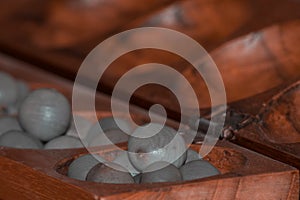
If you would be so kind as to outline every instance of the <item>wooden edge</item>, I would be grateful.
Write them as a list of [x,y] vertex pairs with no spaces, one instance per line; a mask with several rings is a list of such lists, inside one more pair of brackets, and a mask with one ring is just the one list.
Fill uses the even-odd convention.
[[[220,180],[213,180],[201,182],[201,187],[199,187],[200,183],[194,183],[183,185],[185,186],[177,185],[171,186],[167,189],[163,188],[155,189],[151,189],[144,191],[136,191],[118,195],[113,195],[104,199],[114,200],[119,198],[132,200],[137,199],[143,199],[149,197],[156,199],[194,199],[205,200],[210,199],[215,200],[222,199],[226,200],[239,199],[247,200],[256,199],[299,199],[298,177],[299,179],[298,173],[291,172],[289,173],[275,173],[270,176],[270,174],[265,174],[253,176],[227,178]],[[274,182],[279,181],[278,185],[274,189]],[[285,187],[290,184],[290,187]]]
[[291,83],[287,83],[247,99],[240,101],[234,103],[228,106],[231,109],[243,113],[252,115],[255,120],[251,123],[245,127],[239,130],[235,134],[235,138],[231,141],[236,144],[240,145],[252,150],[268,156],[272,158],[288,164],[300,169],[300,156],[299,151],[300,147],[300,143],[277,143],[271,141],[264,135],[261,122],[261,113],[263,113],[273,101],[279,98],[284,94],[288,92],[295,87],[299,85],[299,80]]
[[271,89],[260,93],[251,97],[240,100],[233,102],[228,105],[229,108],[235,110],[239,112],[244,113],[250,114],[254,116],[258,114],[259,114],[259,112],[267,102],[271,100],[272,97],[289,86],[290,85],[294,83],[296,81],[290,81],[275,87]]
[[[240,153],[246,157],[246,163],[240,168],[232,172],[212,177],[191,181],[170,183],[148,184],[132,184],[126,185],[110,184],[106,184],[78,181],[67,177],[55,171],[54,167],[56,163],[64,159],[81,154],[86,152],[86,149],[54,150],[43,151],[39,150],[23,150],[3,148],[0,152],[1,165],[2,177],[3,186],[10,188],[4,194],[10,193],[16,185],[9,177],[14,177],[22,184],[22,188],[38,195],[42,190],[42,185],[36,189],[35,184],[41,180],[41,182],[47,182],[47,187],[52,189],[50,193],[47,189],[40,197],[42,198],[44,194],[54,197],[60,193],[73,198],[72,190],[78,196],[77,191],[81,195],[86,195],[86,199],[96,197],[100,199],[116,199],[120,198],[133,199],[139,199],[152,197],[181,199],[185,195],[189,199],[200,197],[204,199],[217,199],[225,197],[221,199],[249,199],[256,195],[270,199],[298,199],[299,191],[299,172],[294,168],[256,153],[227,142],[219,142],[217,148],[224,148],[231,149]],[[195,149],[199,148],[199,145],[191,145]],[[28,197],[29,193],[23,193],[24,197]],[[50,186],[53,184],[57,185],[54,187]],[[21,173],[16,173],[15,169]],[[221,149],[220,153],[225,151]],[[0,186],[0,194],[2,193]],[[109,150],[108,147],[105,151]],[[61,187],[55,187],[62,185]]]
[[[286,163],[299,169],[300,169],[300,155],[295,153],[297,145],[299,150],[299,143],[291,144],[277,144],[261,139],[259,135],[256,133],[260,132],[252,125],[250,125],[250,126],[237,132],[236,136],[235,134],[235,139],[230,142],[232,142],[254,151],[265,155],[276,160]],[[294,147],[294,151],[290,150],[293,149]]]
[[85,200],[90,199],[97,199],[94,195],[80,188],[70,184],[63,182],[36,170],[19,162],[14,161],[5,157],[1,156],[0,161],[1,165],[0,166],[1,173],[0,180],[0,198],[3,199],[81,199]]

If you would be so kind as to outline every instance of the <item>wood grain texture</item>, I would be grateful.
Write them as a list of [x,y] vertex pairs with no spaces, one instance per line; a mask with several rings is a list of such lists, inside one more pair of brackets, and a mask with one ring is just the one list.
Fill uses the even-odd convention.
[[74,1],[70,0],[57,0],[40,2],[36,0],[23,0],[13,3],[2,2],[0,5],[0,10],[9,10],[1,14],[3,23],[17,23],[23,22],[21,27],[24,32],[30,31],[30,41],[37,47],[43,49],[64,48],[76,45],[97,38],[104,38],[124,24],[138,17],[152,12],[175,2],[170,0],[156,1],[150,1],[125,0],[127,1],[113,0],[107,1],[95,0],[91,1],[79,0]]
[[93,195],[90,194],[82,189],[71,186],[56,179],[48,176],[32,168],[4,157],[0,157],[1,165],[0,164],[1,172],[1,180],[0,193],[1,199],[93,199]]
[[300,169],[300,146],[299,137],[300,133],[295,124],[300,121],[298,117],[296,121],[290,118],[290,114],[299,112],[299,105],[294,103],[296,95],[299,95],[299,81],[290,84],[282,85],[269,91],[257,95],[245,100],[239,101],[228,106],[237,112],[245,113],[254,119],[252,123],[236,133],[235,138],[233,142],[266,155],[275,159],[292,165]]
[[[127,23],[140,16],[150,13],[167,5],[176,2],[169,0],[157,1],[145,0],[147,1],[129,0],[123,1],[119,0],[101,1],[100,0],[92,1],[76,0],[78,1],[66,0],[56,0],[54,1],[48,1],[46,7],[46,14],[44,17],[45,20],[42,25],[37,27],[32,38],[34,43],[39,47],[48,49],[63,48],[73,46],[77,44],[81,44],[96,38],[105,38],[106,36],[111,34],[122,25]],[[32,1],[33,5],[37,2]]]
[[[62,168],[67,167],[71,160],[80,155],[86,153],[85,149],[55,150],[42,151],[40,150],[22,150],[2,148],[0,152],[1,166],[1,171],[5,171],[1,178],[0,194],[1,198],[14,196],[20,198],[27,199],[31,198],[46,199],[60,198],[65,199],[77,196],[86,199],[179,199],[253,199],[299,199],[298,192],[299,176],[298,171],[289,166],[273,160],[226,142],[220,142],[206,158],[220,170],[223,174],[212,177],[192,181],[169,183],[145,184],[106,184],[78,181],[67,177],[63,175]],[[109,147],[94,149],[94,152],[103,155],[113,155],[114,149]],[[200,148],[198,144],[190,147],[196,150]],[[17,193],[15,191],[27,191]],[[17,168],[17,172],[13,171]],[[18,180],[14,180],[15,176]]]
[[[189,199],[220,199],[248,199],[252,198],[267,199],[299,199],[299,172],[293,168],[287,165],[262,156],[258,154],[226,142],[219,142],[218,146],[205,158],[211,162],[222,172],[222,175],[199,180],[180,183],[147,184],[143,185],[111,185],[79,181],[66,177],[64,174],[71,160],[80,155],[86,153],[86,149],[52,150],[25,150],[5,148],[0,148],[0,170],[1,172],[0,199],[68,199],[72,198],[89,199],[168,199],[172,198],[176,199],[180,199],[184,198]],[[16,77],[29,81],[47,81],[48,84],[59,84],[61,88],[70,88],[70,84],[64,80],[41,70],[28,65],[3,56],[0,63],[3,70],[11,73]],[[107,147],[107,149],[95,149],[98,153],[114,156],[112,147]],[[191,145],[195,150],[199,150],[199,145]],[[101,101],[104,103],[102,111],[107,110],[107,106],[104,106],[106,101]]]
[[[249,97],[277,86],[300,78],[300,62],[299,57],[300,51],[299,47],[300,41],[300,21],[297,20],[268,27],[255,33],[252,33],[228,42],[209,53],[217,66],[221,74],[223,79],[227,97],[227,101],[230,102]],[[144,50],[122,56],[116,61],[111,66],[106,72],[103,78],[103,82],[107,88],[112,88],[119,78],[128,70],[138,65],[153,62],[162,63],[173,67],[180,72],[189,80],[197,95],[199,103],[201,108],[210,107],[210,97],[205,83],[200,75],[184,60],[177,57],[173,54],[160,51],[150,50]],[[171,92],[157,86],[153,85],[145,87],[134,94],[134,101],[138,106],[148,107],[154,103],[160,103],[174,113],[179,110],[174,96]],[[140,73],[140,78],[144,75],[150,74],[149,70]],[[204,62],[200,64],[204,66],[208,64]]]
[[175,1],[173,0],[154,1],[120,0],[101,1],[67,0],[44,1],[32,0],[23,0],[16,2],[10,2],[4,1],[0,2],[0,23],[1,37],[0,41],[1,51],[15,55],[25,60],[49,70],[59,72],[58,74],[62,75],[73,80],[83,59],[92,48],[109,36],[116,33],[120,26],[138,17],[166,6]]
[[[37,67],[21,61],[17,60],[14,58],[7,56],[3,54],[0,54],[0,70],[4,72],[8,73],[15,78],[23,81],[29,84],[32,90],[33,89],[48,87],[52,87],[63,93],[72,104],[73,81],[72,82],[57,75],[44,70]],[[97,110],[106,113],[111,113],[111,98],[107,95],[96,92],[95,97],[95,106]],[[131,105],[129,110],[138,115],[145,115],[146,111],[136,106]],[[78,111],[90,112],[84,104],[83,104],[79,106]],[[89,95],[92,91],[88,88],[82,86],[82,91],[78,92],[87,92]]]
[[[298,40],[297,24],[293,25],[279,25],[279,30],[263,31],[244,38],[240,42],[236,41],[221,47],[223,43],[237,37],[266,27],[272,24],[299,18],[300,3],[296,1],[289,1],[279,0],[275,2],[270,0],[262,1],[237,0],[215,1],[194,0],[182,1],[166,1],[146,3],[142,3],[132,0],[103,2],[89,6],[82,5],[82,1],[72,2],[67,0],[61,1],[47,1],[42,3],[35,0],[23,0],[17,3],[11,2],[2,6],[2,10],[10,10],[4,11],[0,25],[6,29],[1,30],[0,47],[4,52],[11,54],[40,66],[48,70],[73,80],[83,59],[90,50],[105,38],[113,34],[126,29],[147,26],[156,26],[170,28],[189,35],[210,51],[218,47],[218,50],[212,52],[220,69],[224,74],[229,101],[235,100],[249,96],[265,89],[256,85],[250,88],[242,89],[243,93],[239,96],[239,92],[235,92],[236,87],[240,87],[246,82],[232,77],[243,77],[248,71],[244,69],[242,61],[246,59],[251,65],[261,65],[265,62],[271,63],[274,57],[284,59],[289,53],[285,51],[285,46],[289,50],[297,50],[295,46],[289,43],[297,44]],[[148,62],[159,62],[173,66],[188,76],[193,76],[187,66],[188,64],[174,55],[158,52],[145,51],[145,54],[140,52],[126,57],[113,65],[119,67],[109,72],[101,90],[109,94],[112,90],[114,84],[124,70],[132,67],[137,64]],[[140,95],[135,95],[135,103],[149,107],[155,101],[159,100],[170,107],[174,102],[164,102],[171,94],[167,91],[163,91],[166,95],[160,98],[155,96],[150,98],[155,93],[148,90],[155,91],[160,88],[154,86],[146,88],[149,94],[140,91]],[[199,95],[202,107],[209,107],[210,103],[206,87],[197,82],[202,82],[201,78],[197,77],[196,90],[201,91]],[[55,47],[56,43],[60,43],[61,38],[67,38],[67,44]],[[258,50],[267,56],[262,58],[254,52]],[[290,61],[280,59],[280,64],[287,65]],[[91,26],[95,21],[104,26]],[[55,29],[58,33],[57,42],[51,37],[56,37]],[[233,75],[228,73],[237,67],[242,69],[234,70]],[[98,34],[94,40],[89,34]],[[100,12],[93,13],[97,8],[104,11]],[[86,26],[91,27],[87,31],[82,29]],[[97,20],[98,16],[108,20]],[[73,41],[77,39],[84,41],[77,43]],[[267,66],[257,72],[269,69]],[[274,85],[281,81],[276,79]],[[91,12],[87,15],[86,8]],[[236,56],[236,54],[241,52],[241,56]],[[227,63],[226,57],[231,58]],[[249,73],[255,77],[256,73]],[[283,47],[280,46],[283,38]],[[243,80],[249,81],[250,77]],[[268,78],[274,78],[271,74]],[[272,86],[268,85],[267,89]]]
[[222,75],[227,92],[228,100],[233,101],[252,96],[280,85],[286,83],[300,79],[300,58],[299,60],[300,49],[298,43],[300,44],[300,20],[290,22],[272,26],[262,31],[256,32],[226,44],[212,52],[211,55],[219,68]]
[[300,3],[296,1],[284,1],[280,0],[275,2],[271,0],[266,0],[262,1],[256,0],[251,1],[247,0],[225,0],[221,2],[216,0],[209,1],[205,0],[188,0],[186,1],[178,1],[167,7],[154,13],[147,15],[135,21],[126,28],[130,28],[148,26],[153,26],[169,28],[179,31],[188,35],[197,41],[209,51],[213,50],[225,42],[254,31],[257,31],[273,24],[291,20],[298,19],[300,15],[298,11],[300,7]]
[[[229,108],[249,114],[257,120],[245,128],[237,132],[233,142],[299,168],[300,159],[299,132],[292,132],[292,125],[284,115],[271,114],[281,118],[266,123],[268,115],[259,115],[262,108],[291,82],[300,79],[300,38],[299,1],[245,0],[206,1],[202,0],[172,1],[152,1],[122,0],[102,1],[92,6],[80,4],[84,1],[49,1],[23,0],[21,1],[4,1],[0,3],[0,50],[4,52],[38,65],[42,68],[73,80],[84,57],[93,47],[107,37],[129,28],[152,26],[171,28],[187,34],[204,46],[211,54],[223,76],[229,103],[269,90],[263,94],[231,104]],[[86,153],[85,150],[40,151],[20,150],[1,148],[0,153],[0,199],[143,199],[283,199],[299,199],[299,171],[286,165],[231,144],[221,143],[208,158],[221,170],[222,175],[206,179],[182,183],[170,183],[132,186],[124,185],[109,185],[75,181],[63,175],[56,167],[80,153]],[[197,77],[189,64],[170,53],[148,50],[124,56],[114,63],[103,80],[105,86],[102,90],[109,94],[118,78],[127,70],[136,65],[155,61],[173,66],[191,80],[197,93],[202,107],[210,107],[210,102],[206,87],[201,78]],[[70,98],[72,83],[39,69],[0,55],[0,69],[11,73],[16,77],[30,82],[34,81],[34,87],[55,86]],[[147,109],[154,103],[161,103],[165,105],[172,118],[178,119],[178,106],[173,94],[157,86],[147,86],[135,94],[134,103]],[[101,116],[109,115],[110,100],[107,96],[97,94],[96,104]],[[289,108],[283,106],[273,108],[280,114]],[[145,115],[145,111],[133,106],[134,113]],[[280,127],[285,127],[284,135],[274,133]],[[278,123],[283,120],[285,126]],[[281,87],[270,90],[279,85]]]

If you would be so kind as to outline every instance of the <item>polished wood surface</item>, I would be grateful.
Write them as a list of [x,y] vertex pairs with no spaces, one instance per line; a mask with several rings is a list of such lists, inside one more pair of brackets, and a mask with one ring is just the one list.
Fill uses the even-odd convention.
[[286,84],[244,100],[232,103],[229,107],[235,112],[247,114],[252,119],[252,123],[236,132],[234,138],[230,141],[263,154],[280,161],[287,163],[300,169],[300,132],[297,126],[299,122],[299,117],[295,120],[290,116],[295,116],[299,110],[299,101],[297,101],[297,97],[299,94],[300,82],[298,81],[290,84]]
[[[182,1],[141,2],[136,0],[122,1],[115,0],[108,3],[104,1],[71,1],[67,0],[42,2],[34,0],[24,0],[16,2],[2,2],[2,10],[0,23],[1,27],[0,50],[26,60],[52,72],[73,80],[82,61],[90,50],[109,36],[129,28],[152,26],[164,27],[174,29],[191,36],[208,50],[217,64],[223,76],[228,96],[228,101],[232,101],[247,97],[268,89],[284,81],[288,75],[292,74],[292,78],[298,78],[297,57],[293,55],[298,53],[299,31],[299,21],[292,21],[299,18],[300,3],[296,1],[288,1],[280,0],[275,2],[270,0],[260,1],[239,0],[213,1],[194,0]],[[151,61],[171,65],[188,77],[193,83],[202,107],[210,107],[210,101],[206,87],[200,77],[194,75],[188,63],[174,55],[163,52],[147,50],[123,56],[114,63],[106,73],[100,90],[108,94],[112,91],[114,84],[125,71],[137,65]],[[170,92],[163,90],[163,96],[152,96],[161,88],[151,85],[135,93],[132,102],[147,109],[154,103],[163,103],[175,119],[178,108]],[[289,65],[288,70],[280,77],[276,73],[277,65],[285,66]],[[271,74],[261,76],[260,80],[253,82],[252,77],[267,71]],[[250,35],[237,38],[250,33]]]
[[[179,31],[193,38],[207,50],[216,64],[223,78],[230,110],[244,114],[250,118],[251,123],[235,132],[230,142],[220,142],[207,158],[223,173],[219,176],[183,183],[145,184],[139,185],[111,185],[77,181],[64,176],[69,161],[87,151],[83,149],[48,151],[43,150],[39,151],[0,148],[0,199],[139,199],[143,198],[166,199],[299,199],[299,171],[292,167],[300,168],[300,137],[298,111],[298,90],[287,90],[291,84],[299,84],[300,76],[300,2],[296,0],[226,0],[222,1],[188,0],[141,1],[135,0],[53,0],[49,1],[27,0],[18,1],[0,1],[0,69],[27,82],[34,88],[49,86],[54,87],[62,92],[71,100],[73,80],[85,56],[98,44],[110,36],[128,29],[151,26],[169,28]],[[209,117],[211,104],[206,84],[187,61],[171,53],[152,49],[134,51],[122,56],[110,65],[101,81],[101,86],[98,90],[105,93],[97,93],[95,101],[98,117],[110,116],[110,95],[116,83],[124,73],[138,65],[153,62],[161,63],[172,66],[189,80],[197,94],[203,116]],[[178,124],[170,119],[179,120],[180,115],[178,103],[175,96],[167,89],[156,85],[146,85],[136,91],[131,101],[130,109],[137,121],[147,122],[148,116],[147,109],[156,102],[164,105],[167,111],[170,125],[176,127]],[[81,112],[86,113],[84,105],[82,105]],[[98,152],[111,152],[109,148]],[[83,92],[90,91],[86,87]],[[192,145],[197,149],[199,145]]]
[[[17,60],[14,58],[1,54],[0,55],[0,71],[8,73],[13,77],[17,79],[25,82],[31,89],[46,88],[54,88],[59,91],[63,93],[72,105],[73,82],[72,82],[54,74],[24,62]],[[111,115],[111,98],[104,94],[97,92],[95,94],[95,107],[97,111],[97,117],[105,117]],[[133,105],[130,105],[130,112],[132,113],[132,117],[142,118],[145,122],[148,120],[147,114],[145,110]],[[84,114],[93,112],[90,110],[88,110],[86,104],[80,104],[75,111]],[[89,88],[82,86],[82,90],[78,91],[84,94],[89,94],[93,92]],[[174,126],[175,122],[168,120],[170,125]]]
[[[285,164],[281,163],[227,142],[220,142],[206,158],[220,170],[222,174],[214,177],[180,183],[147,184],[135,185],[118,185],[100,184],[89,182],[76,181],[65,176],[69,162],[81,154],[86,153],[87,149],[51,150],[32,150],[14,149],[1,147],[0,154],[0,168],[2,172],[0,190],[0,198],[5,199],[51,199],[55,198],[68,199],[72,198],[91,199],[103,198],[110,199],[118,199],[122,198],[133,199],[141,199],[158,198],[167,199],[171,198],[180,199],[184,198],[189,199],[199,198],[206,199],[231,199],[235,198],[242,199],[252,199],[254,192],[256,198],[287,199],[299,199],[299,172],[295,169]],[[30,65],[5,56],[0,56],[0,69],[10,73],[15,77],[25,81],[36,87],[48,85],[54,86],[68,96],[71,92],[72,84],[68,81]],[[109,112],[109,98],[98,93],[96,103],[101,104],[98,111],[104,116]],[[113,156],[112,148],[95,150],[103,155]],[[192,145],[192,149],[199,150],[199,145]],[[256,188],[258,180],[260,189]],[[138,113],[139,109],[135,112]]]
[[[273,160],[226,142],[220,142],[206,158],[221,171],[221,175],[185,182],[142,184],[106,184],[80,181],[69,178],[63,174],[65,174],[69,164],[74,158],[86,153],[86,149],[54,150],[43,151],[35,150],[19,150],[15,149],[1,148],[0,155],[1,164],[0,169],[6,172],[1,176],[0,195],[1,198],[31,199],[69,199],[73,198],[88,199],[168,199],[241,199],[288,199],[295,200],[299,198],[299,190],[298,185],[299,175],[298,171],[291,167],[282,163]],[[115,150],[110,147],[92,150],[93,152],[106,157],[113,157]],[[191,148],[195,150],[199,150],[200,145],[192,145]]]
[[[209,53],[216,64],[220,72],[223,79],[226,91],[227,101],[231,102],[249,97],[277,86],[300,78],[300,62],[299,58],[300,50],[300,19],[271,26],[259,31],[237,38],[222,45]],[[135,66],[155,61],[156,62],[172,66],[183,74],[187,80],[189,80],[197,95],[200,107],[203,108],[211,106],[210,97],[206,84],[200,74],[188,63],[172,54],[164,52],[152,50],[147,50],[124,55],[112,64],[103,77],[103,81],[109,87],[113,88],[114,85],[125,72]],[[161,103],[170,111],[179,111],[178,105],[176,99],[170,91],[155,85],[145,87],[134,94],[136,104],[140,106],[148,107],[154,103]],[[152,72],[145,70],[144,74],[146,75]],[[144,73],[140,73],[141,78]],[[206,65],[204,60],[202,64]]]

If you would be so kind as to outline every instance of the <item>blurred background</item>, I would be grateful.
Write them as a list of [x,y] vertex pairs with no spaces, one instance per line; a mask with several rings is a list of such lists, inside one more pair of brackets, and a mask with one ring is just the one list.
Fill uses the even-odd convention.
[[[74,80],[78,69],[86,56],[94,47],[107,38],[122,31],[134,28],[151,26],[168,28],[179,31],[191,37],[201,44],[211,56],[217,65],[223,78],[227,94],[227,101],[232,102],[249,97],[282,84],[287,84],[299,79],[300,75],[300,1],[296,0],[173,0],[46,0],[27,0],[9,1],[0,1],[0,52],[30,63],[68,79]],[[195,72],[191,65],[185,60],[169,52],[152,49],[139,50],[123,55],[112,64],[101,79],[101,92],[110,95],[115,84],[126,71],[138,65],[151,62],[162,63],[173,67],[186,77],[192,85],[197,94],[201,108],[211,107],[210,100],[207,88],[201,76]],[[176,118],[179,108],[177,100],[169,90],[158,85],[149,84],[140,88],[133,94],[132,103],[148,108],[155,103],[161,103],[166,107],[171,117]]]

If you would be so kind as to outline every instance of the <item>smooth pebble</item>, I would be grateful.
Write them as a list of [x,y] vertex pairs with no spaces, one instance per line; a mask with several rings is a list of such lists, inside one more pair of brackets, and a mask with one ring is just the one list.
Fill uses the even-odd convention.
[[14,148],[33,149],[39,149],[43,148],[43,146],[42,142],[27,133],[22,131],[17,131],[13,130],[3,133],[0,137],[0,146],[12,147]]
[[[92,125],[92,122],[89,120],[81,116],[77,115],[73,115],[73,117],[71,121],[70,127],[68,129],[66,133],[66,135],[75,137],[80,138],[84,138],[86,137],[88,132]],[[75,124],[75,118],[76,120],[76,127]]]
[[[87,175],[90,170],[102,160],[98,160],[100,157],[96,155],[89,154],[87,154],[79,157],[73,161],[72,162],[69,166],[68,171],[68,176],[75,179],[80,180],[86,180]],[[95,155],[97,158],[96,160]]]
[[16,80],[11,76],[8,74],[4,72],[0,72],[0,106],[4,106],[5,107],[12,104],[16,103],[18,95],[18,88]]
[[89,181],[104,183],[110,183],[121,184],[134,183],[134,180],[130,173],[126,172],[126,169],[121,166],[114,163],[109,163],[109,166],[100,163],[93,167],[88,174],[86,180]]
[[[128,143],[129,158],[134,167],[140,171],[143,171],[146,167],[155,162],[161,161],[165,161],[173,164],[179,168],[185,162],[186,158],[186,147],[185,142],[181,135],[177,134],[176,130],[172,128],[164,126],[160,131],[162,125],[158,124],[152,124],[151,128],[140,127],[136,129],[130,137]],[[144,137],[146,135],[154,135],[150,137]],[[139,136],[143,136],[144,138],[139,138]],[[157,134],[157,130],[160,130],[158,133]]]
[[182,175],[183,181],[192,180],[203,178],[220,174],[219,170],[213,166],[213,165],[208,162],[204,160],[195,160],[190,162],[189,162],[184,165],[180,168],[180,171]]
[[5,116],[0,118],[0,136],[4,133],[11,130],[15,130],[22,131],[22,129],[17,119],[17,118],[9,116]]
[[185,163],[192,162],[190,161],[198,160],[202,159],[201,155],[195,151],[191,149],[188,149],[187,152],[187,157]]
[[85,139],[86,144],[89,146],[99,146],[103,145],[116,144],[124,142],[127,142],[129,138],[129,135],[122,131],[117,125],[115,121],[115,120],[118,121],[127,132],[130,132],[130,125],[124,120],[120,118],[116,118],[108,117],[102,119],[91,127]]
[[129,159],[127,151],[119,151],[118,154],[112,162],[118,164],[127,169],[128,172],[133,176],[137,175],[138,173],[139,175],[139,172],[132,164]]
[[159,161],[161,162],[156,162],[150,165],[146,168],[142,174],[140,182],[143,183],[163,182],[170,182],[181,181],[182,179],[181,173],[180,172],[178,168],[171,164],[163,161]]
[[7,106],[6,110],[7,114],[12,115],[17,115],[21,104],[28,94],[29,94],[30,90],[28,86],[25,82],[21,81],[17,81],[17,90],[18,88],[17,98],[16,102]]
[[82,148],[83,146],[83,145],[80,140],[80,139],[70,136],[67,136],[63,135],[65,136],[60,136],[51,140],[45,144],[44,148],[47,149],[60,149],[77,148]]
[[26,98],[21,105],[19,113],[19,120],[22,126],[25,130],[38,138],[43,141],[48,141],[62,134],[66,131],[70,124],[71,110],[70,105],[68,101],[64,95],[53,89],[39,89],[31,92]]

